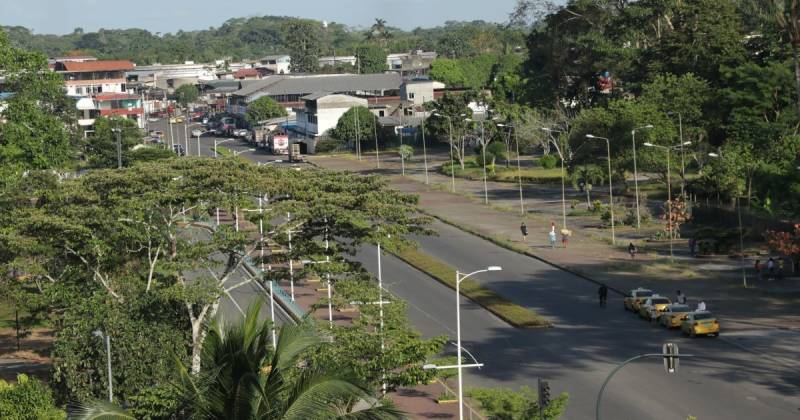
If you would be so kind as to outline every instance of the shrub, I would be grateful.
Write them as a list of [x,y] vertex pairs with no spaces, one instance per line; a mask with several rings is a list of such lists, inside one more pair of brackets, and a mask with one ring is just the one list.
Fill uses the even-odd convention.
[[414,150],[412,146],[405,144],[403,145],[402,145],[398,148],[398,152],[403,159],[407,160],[411,160],[413,157]]
[[56,408],[51,391],[43,384],[35,379],[31,379],[26,375],[20,373],[17,377],[18,384],[10,384],[0,379],[0,418],[7,420],[36,420],[43,419],[47,420],[64,419],[66,416],[64,412]]
[[539,160],[540,165],[544,168],[547,169],[551,169],[555,168],[558,162],[558,158],[556,156],[552,155],[543,155]]
[[579,200],[575,199],[571,199],[573,200],[570,200],[570,208],[574,210],[579,203]]
[[594,213],[596,213],[600,212],[603,208],[604,207],[601,201],[599,200],[594,200],[592,203],[592,207],[591,211]]
[[331,139],[322,140],[318,141],[315,148],[315,153],[327,153],[332,152],[342,145],[343,143],[337,140],[330,138]]
[[551,400],[549,405],[543,409],[540,416],[537,393],[528,387],[523,387],[518,391],[502,388],[478,388],[469,390],[468,395],[478,401],[490,419],[525,420],[539,420],[560,418],[564,411],[568,400],[568,395],[563,393]]

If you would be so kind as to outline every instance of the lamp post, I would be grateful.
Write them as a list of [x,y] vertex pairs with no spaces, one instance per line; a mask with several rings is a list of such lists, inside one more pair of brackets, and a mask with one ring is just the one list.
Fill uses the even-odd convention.
[[551,129],[550,128],[542,127],[541,129],[549,134],[551,141],[555,147],[560,156],[561,160],[561,172],[562,212],[562,219],[563,229],[567,229],[566,218],[566,211],[565,188],[565,162],[566,154],[557,143],[552,133],[564,133],[564,131]]
[[679,126],[679,141],[681,145],[681,181],[682,179],[681,188],[681,196],[685,196],[685,155],[683,146],[684,144],[683,138],[682,123],[682,114],[679,112],[669,112],[666,114],[677,114],[678,118]]
[[[428,163],[427,158],[426,144],[425,127],[426,113],[423,108],[423,116],[421,124],[422,132],[423,155],[424,159],[425,181],[425,185],[429,185]],[[424,96],[423,98],[423,104],[424,102]]]
[[257,150],[253,148],[248,148],[250,149],[246,149],[239,151],[232,150],[232,155],[235,157],[248,152],[253,152]]
[[614,209],[613,196],[612,175],[611,166],[610,143],[610,139],[603,137],[595,136],[591,134],[586,134],[585,138],[594,139],[605,140],[607,144],[608,173],[609,195],[610,195],[609,204],[611,220],[612,238],[612,245],[616,245],[615,238],[615,230]]
[[[481,143],[482,147],[483,171],[484,195],[484,201],[488,206],[488,187],[487,183],[486,162],[486,146],[484,128],[484,124],[483,119],[479,121],[481,129]],[[469,122],[477,122],[470,118],[465,118],[464,121]]]
[[117,122],[116,127],[111,130],[116,134],[117,161],[118,159],[118,169],[122,169],[122,165],[121,142],[121,129],[119,126],[119,122]]
[[[510,129],[513,129],[514,133],[516,151],[516,155],[518,174],[518,185],[520,202],[520,206],[521,216],[525,215],[524,203],[522,182],[521,173],[521,167],[518,136],[518,131],[515,125],[499,123],[497,126],[502,127],[506,127]],[[562,171],[563,169],[563,159],[562,161]]]
[[217,139],[214,140],[214,158],[216,158],[218,157],[217,148],[218,144],[221,144],[227,142],[235,140],[231,138],[228,139],[222,140],[221,141]]
[[[741,213],[741,209],[738,191],[738,187],[735,197],[736,201],[737,213],[739,232],[741,270],[742,274],[743,287],[747,288],[747,281],[745,263],[744,258],[743,235],[743,231]],[[721,153],[709,153],[708,156],[715,158],[724,159]]]
[[93,335],[105,341],[106,350],[107,356],[107,367],[108,389],[108,396],[109,402],[113,402],[113,392],[112,375],[111,358],[110,337],[109,335],[100,330],[93,331]]
[[378,122],[378,117],[375,117],[373,121],[373,132],[375,140],[375,144],[376,150],[375,149],[376,157],[376,168],[380,170],[379,142],[378,144],[377,126],[379,121]]
[[[678,147],[683,147],[684,142],[677,146],[664,146],[647,143],[643,143],[647,147],[652,147],[659,148],[666,151],[667,159],[666,163],[667,167],[667,175],[668,197],[667,204],[668,202],[668,221],[670,249],[670,260],[674,262],[673,244],[674,234],[674,230],[672,214],[671,189],[671,150]],[[690,142],[686,142],[686,144],[690,144]]]
[[452,120],[450,116],[438,113],[434,113],[433,115],[444,118],[447,118],[448,122],[448,130],[450,147],[451,173],[451,192],[455,192],[455,171],[453,155],[453,150],[452,127]]
[[633,153],[634,179],[635,187],[635,196],[637,224],[637,230],[641,229],[640,228],[640,210],[639,195],[638,178],[637,161],[636,146],[635,135],[637,130],[648,129],[653,128],[653,125],[649,124],[641,127],[635,128],[631,130]]
[[402,151],[404,131],[404,118],[405,109],[401,103],[400,126],[400,150],[401,164],[401,168],[402,176],[405,176],[405,165],[404,154]]
[[462,367],[466,367],[462,363],[461,327],[460,312],[460,283],[472,275],[490,271],[500,271],[503,269],[499,266],[490,266],[484,269],[475,271],[469,274],[463,275],[458,271],[456,271],[456,310],[457,332],[457,359],[458,381],[458,392],[459,414],[459,419],[463,420],[463,386]]

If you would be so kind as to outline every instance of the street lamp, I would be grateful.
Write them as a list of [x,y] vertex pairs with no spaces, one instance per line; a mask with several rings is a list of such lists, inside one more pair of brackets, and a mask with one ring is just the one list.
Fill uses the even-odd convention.
[[635,128],[631,131],[633,151],[634,180],[635,186],[635,196],[637,224],[637,230],[641,229],[640,228],[640,210],[639,195],[638,178],[637,161],[635,134],[637,130],[648,129],[654,128],[653,125],[649,124],[641,127]]
[[450,116],[437,113],[433,113],[433,115],[438,117],[447,118],[448,122],[448,128],[450,148],[451,172],[451,192],[455,193],[455,171],[453,155],[453,149],[452,126],[452,120]]
[[[735,195],[737,211],[740,245],[741,270],[742,272],[743,287],[747,288],[747,281],[745,263],[744,259],[743,236],[743,231],[741,213],[741,209],[738,191],[738,187]],[[723,159],[721,152],[719,154],[711,152],[713,153],[708,153],[709,157]]]
[[566,218],[566,212],[565,189],[565,170],[564,163],[566,155],[565,150],[561,150],[554,137],[552,133],[564,133],[564,131],[551,129],[550,128],[542,127],[541,130],[545,131],[550,135],[551,141],[555,147],[561,158],[561,172],[562,212],[562,219],[563,229],[567,229]]
[[113,402],[113,393],[111,360],[110,337],[109,335],[98,329],[92,332],[94,336],[105,340],[106,351],[107,355],[107,363],[108,385],[108,396],[109,402]]
[[609,204],[611,220],[612,238],[612,245],[616,245],[615,238],[615,232],[614,209],[613,196],[612,177],[611,166],[610,143],[610,139],[603,137],[595,136],[591,134],[586,134],[585,137],[591,139],[605,140],[607,144],[608,162],[608,175],[609,193],[610,197]]
[[[423,115],[421,124],[422,130],[423,155],[424,157],[425,181],[425,185],[429,185],[428,163],[427,158],[426,142],[425,129],[426,112],[423,108]],[[423,96],[423,103],[425,102],[425,98]]]
[[[485,202],[488,206],[488,188],[487,184],[486,161],[486,144],[484,132],[484,124],[483,119],[479,121],[481,128],[481,142],[482,146],[483,166],[484,195]],[[477,122],[470,118],[465,118],[464,121],[469,122]]]
[[119,122],[117,122],[116,127],[111,130],[116,134],[117,159],[118,157],[118,169],[122,169],[121,143],[121,129],[119,126]]
[[458,392],[459,414],[459,419],[463,420],[463,386],[462,367],[472,367],[468,366],[462,365],[461,325],[460,312],[460,283],[469,277],[476,274],[492,271],[500,271],[503,269],[499,266],[490,266],[484,269],[475,271],[469,274],[463,275],[458,271],[456,271],[456,307],[457,329],[457,365],[451,367],[457,367],[458,371]]
[[662,146],[645,142],[643,146],[650,147],[654,147],[662,149],[666,151],[667,157],[666,166],[667,164],[667,175],[668,197],[667,204],[668,202],[668,221],[670,249],[670,260],[674,262],[673,244],[674,234],[674,230],[672,214],[671,189],[671,162],[670,158],[671,154],[671,150],[686,145],[691,144],[691,142],[686,142],[676,146]]
[[240,155],[244,153],[257,151],[253,148],[248,148],[250,149],[247,149],[239,151],[232,150],[232,155],[235,157]]
[[[189,157],[188,138],[188,132],[187,132],[189,127],[199,126],[203,125],[199,123],[192,123],[194,124],[189,124],[185,125],[186,145],[186,156]],[[200,143],[200,136],[203,132],[199,132],[196,137],[197,143],[197,156],[199,157],[201,156]]]
[[227,139],[222,140],[216,139],[214,141],[214,158],[216,158],[218,157],[217,148],[218,144],[221,144],[227,142],[233,141],[235,139],[229,138]]
[[[518,175],[518,180],[519,192],[520,204],[521,216],[525,216],[523,193],[522,181],[521,176],[521,168],[518,135],[518,131],[515,125],[500,123],[496,125],[499,127],[506,127],[514,130],[514,134],[516,150],[517,159]],[[563,159],[562,161],[562,169],[563,167]]]

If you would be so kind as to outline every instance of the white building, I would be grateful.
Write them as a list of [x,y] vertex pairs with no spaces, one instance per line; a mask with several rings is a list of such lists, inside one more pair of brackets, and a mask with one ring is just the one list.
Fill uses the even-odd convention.
[[289,74],[291,71],[291,57],[285,53],[280,55],[269,55],[264,57],[259,60],[262,66],[270,70],[272,73],[277,75],[282,74]]
[[310,137],[317,137],[323,135],[331,129],[336,127],[339,120],[349,109],[359,106],[368,107],[368,100],[344,94],[316,93],[305,96],[301,98],[305,103],[304,108],[294,108],[297,122],[297,130]]
[[136,68],[126,73],[126,77],[129,81],[138,82],[145,86],[154,87],[162,89],[175,88],[181,84],[190,83],[195,84],[201,81],[216,80],[215,66],[210,64],[196,63],[188,61],[183,64],[156,64],[144,66],[136,66]]
[[89,96],[100,93],[126,93],[126,81],[125,72],[134,70],[134,64],[126,60],[89,60],[87,61],[58,61],[53,64],[53,70],[63,76],[68,96],[75,97]]
[[330,67],[334,67],[338,65],[348,65],[355,66],[357,62],[356,56],[353,55],[349,56],[329,56],[319,57],[318,61],[320,67],[324,67],[328,66]]

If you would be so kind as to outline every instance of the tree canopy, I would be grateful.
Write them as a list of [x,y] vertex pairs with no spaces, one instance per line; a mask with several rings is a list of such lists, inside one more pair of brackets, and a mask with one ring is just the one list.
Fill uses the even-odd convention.
[[247,112],[245,117],[250,124],[256,124],[263,121],[288,115],[286,109],[273,99],[268,96],[262,96],[248,104]]

